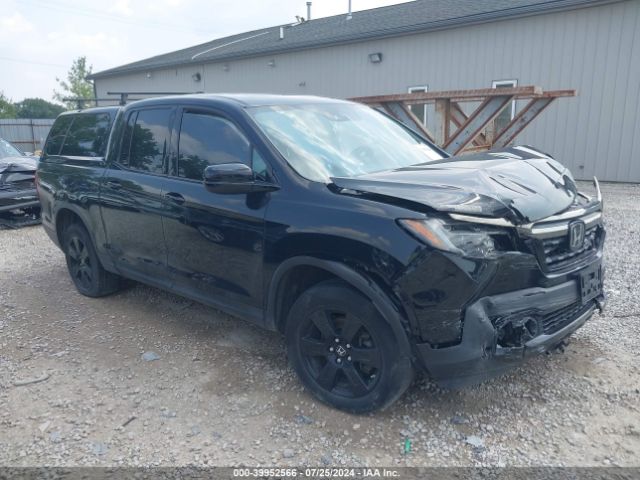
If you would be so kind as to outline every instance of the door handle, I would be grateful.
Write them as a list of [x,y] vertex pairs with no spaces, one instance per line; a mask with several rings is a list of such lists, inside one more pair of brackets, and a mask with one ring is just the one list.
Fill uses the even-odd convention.
[[110,180],[106,182],[107,187],[112,188],[110,189],[116,190],[120,189],[122,186],[122,184],[118,181],[116,181]]
[[169,192],[164,194],[164,197],[168,200],[173,202],[174,203],[178,204],[182,204],[185,202],[185,198],[180,194],[175,192]]

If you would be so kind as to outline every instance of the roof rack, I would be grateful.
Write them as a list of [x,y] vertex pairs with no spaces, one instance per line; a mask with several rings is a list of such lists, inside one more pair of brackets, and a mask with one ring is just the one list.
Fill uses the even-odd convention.
[[89,102],[93,102],[93,106],[97,107],[99,102],[118,102],[118,105],[123,106],[128,102],[140,100],[145,98],[131,98],[130,95],[158,96],[173,95],[183,95],[204,93],[203,91],[191,92],[147,92],[137,91],[135,92],[107,92],[107,95],[118,95],[119,98],[108,97],[100,98],[96,97],[92,98],[70,97],[63,98],[62,100],[66,102],[76,102],[78,110],[89,108],[85,105]]

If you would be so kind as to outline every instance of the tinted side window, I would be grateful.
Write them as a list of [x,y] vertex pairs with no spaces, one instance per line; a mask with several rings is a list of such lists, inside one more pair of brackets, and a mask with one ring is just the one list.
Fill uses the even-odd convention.
[[169,140],[169,128],[171,113],[171,109],[151,109],[139,111],[135,123],[132,134],[130,154],[129,157],[129,168],[159,174],[163,173],[163,161]]
[[58,155],[60,151],[69,127],[75,117],[71,115],[64,115],[58,117],[55,121],[49,133],[45,147],[45,153],[49,155]]
[[110,125],[110,116],[104,113],[102,114],[83,114],[77,115],[69,129],[60,154],[64,156],[76,156],[99,157],[104,156]]
[[237,162],[241,162],[251,166],[251,160],[252,150],[251,145],[244,135],[230,122],[222,118],[207,114],[195,113],[185,113],[182,119],[179,143],[178,176],[191,179],[202,180],[204,170],[207,165]]

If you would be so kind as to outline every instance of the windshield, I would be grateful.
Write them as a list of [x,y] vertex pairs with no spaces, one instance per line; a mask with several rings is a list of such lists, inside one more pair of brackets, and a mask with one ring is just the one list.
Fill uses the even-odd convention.
[[248,110],[260,128],[295,170],[306,179],[328,183],[331,177],[351,177],[379,171],[394,169],[441,159],[443,155],[398,124],[380,113],[364,105],[340,103],[255,107]]
[[0,158],[11,157],[19,157],[23,154],[16,148],[8,142],[6,140],[0,139]]

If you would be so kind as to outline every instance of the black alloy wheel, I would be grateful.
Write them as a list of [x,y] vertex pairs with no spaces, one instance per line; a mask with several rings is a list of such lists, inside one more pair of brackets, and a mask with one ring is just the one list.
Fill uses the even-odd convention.
[[75,284],[82,290],[90,290],[93,284],[94,278],[94,274],[92,268],[91,258],[87,247],[84,243],[83,239],[76,235],[69,238],[67,251],[68,257],[68,266],[69,272]]
[[318,399],[339,409],[354,413],[362,413],[384,408],[392,403],[407,389],[413,377],[413,371],[408,351],[401,351],[400,345],[407,345],[406,341],[400,342],[390,325],[367,297],[343,282],[334,280],[320,283],[303,292],[292,306],[287,319],[286,332],[287,349],[290,362],[303,383]]
[[100,297],[117,291],[120,287],[120,277],[104,269],[95,251],[90,235],[82,225],[74,223],[65,229],[63,236],[63,248],[69,273],[77,289],[81,294],[91,297]]
[[326,391],[349,398],[355,398],[365,395],[373,390],[379,378],[379,372],[383,365],[382,354],[370,332],[361,321],[351,313],[327,309],[321,309],[314,312],[309,318],[306,330],[301,339],[301,351],[307,368],[317,383]]

